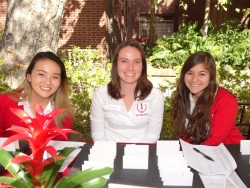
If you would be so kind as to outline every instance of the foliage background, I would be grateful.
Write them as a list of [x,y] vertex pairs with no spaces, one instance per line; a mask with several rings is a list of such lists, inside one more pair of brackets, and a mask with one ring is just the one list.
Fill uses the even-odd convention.
[[91,140],[90,131],[90,125],[89,120],[91,101],[94,90],[102,85],[106,84],[109,80],[110,71],[111,65],[108,60],[102,57],[100,51],[94,50],[90,47],[86,49],[81,49],[76,46],[72,46],[71,51],[64,51],[61,55],[66,57],[62,59],[65,64],[70,84],[70,96],[72,104],[75,109],[75,119],[73,129],[77,131],[81,134],[80,137],[74,134],[71,139],[74,140]]

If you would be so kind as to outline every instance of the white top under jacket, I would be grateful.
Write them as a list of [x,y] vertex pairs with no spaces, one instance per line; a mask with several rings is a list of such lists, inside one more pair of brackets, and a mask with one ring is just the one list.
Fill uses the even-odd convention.
[[107,88],[106,84],[95,91],[92,99],[90,119],[91,119],[91,134],[94,141],[111,141],[129,143],[155,143],[160,137],[161,130],[162,126],[164,106],[164,100],[163,93],[158,88],[153,88],[151,92],[148,97],[144,100],[139,101],[135,100],[132,105],[128,112],[122,98],[118,100],[112,98],[108,95]]

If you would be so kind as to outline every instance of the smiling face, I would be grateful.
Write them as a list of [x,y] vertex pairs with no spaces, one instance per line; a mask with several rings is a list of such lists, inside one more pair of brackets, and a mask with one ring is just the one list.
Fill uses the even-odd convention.
[[204,64],[203,63],[199,63],[186,72],[184,77],[184,81],[189,90],[193,95],[193,97],[197,99],[203,93],[204,89],[208,86],[210,79],[210,74],[208,70],[204,68]]
[[55,93],[59,87],[61,82],[61,71],[60,67],[55,61],[48,59],[41,59],[36,62],[36,63],[31,73],[27,75],[27,79],[30,83],[32,88],[30,98],[31,101],[42,102],[43,101],[49,102],[51,95]]
[[122,87],[125,84],[132,84],[130,85],[136,86],[137,82],[141,75],[143,66],[142,63],[142,57],[140,52],[137,48],[129,46],[125,46],[127,47],[122,48],[119,53],[118,55],[117,62],[118,74],[120,78],[120,83]]

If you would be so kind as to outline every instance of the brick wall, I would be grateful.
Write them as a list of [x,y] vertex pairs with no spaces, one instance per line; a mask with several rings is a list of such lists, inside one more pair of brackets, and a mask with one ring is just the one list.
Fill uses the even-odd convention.
[[0,0],[0,27],[3,28],[4,28],[5,24],[6,17],[6,13],[8,8],[8,0]]
[[65,7],[64,17],[62,23],[59,42],[59,49],[66,49],[70,48],[70,45],[75,45],[81,48],[85,48],[90,45],[93,48],[95,48],[101,51],[105,54],[108,53],[110,39],[109,41],[109,17],[110,19],[109,10],[109,1],[97,0],[68,0]]

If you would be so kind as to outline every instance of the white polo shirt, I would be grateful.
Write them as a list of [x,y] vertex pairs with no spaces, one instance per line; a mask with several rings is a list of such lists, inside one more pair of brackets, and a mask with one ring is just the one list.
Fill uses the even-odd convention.
[[111,98],[108,94],[107,89],[107,85],[106,85],[99,88],[95,91],[92,100],[90,120],[91,118],[91,134],[94,141],[103,141],[128,142],[140,143],[138,142],[149,143],[155,143],[159,139],[162,126],[164,106],[164,100],[163,93],[158,88],[153,88],[151,92],[148,97],[144,100],[138,101],[134,101],[129,111],[128,112],[122,98],[118,100]]

